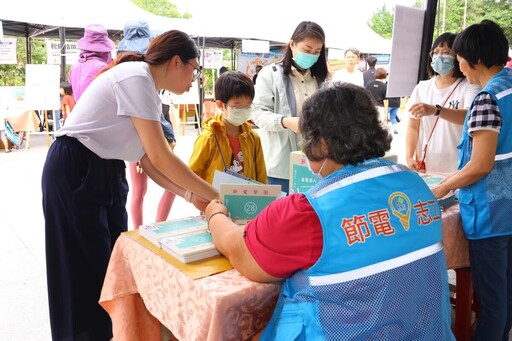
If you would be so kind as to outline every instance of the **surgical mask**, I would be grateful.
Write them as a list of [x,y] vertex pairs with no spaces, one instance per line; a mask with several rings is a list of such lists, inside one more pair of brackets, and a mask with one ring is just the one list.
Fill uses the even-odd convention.
[[240,126],[244,123],[249,119],[251,118],[252,114],[252,106],[248,108],[236,108],[228,106],[227,107],[227,111],[228,115],[224,117],[229,123],[235,126]]
[[298,52],[297,50],[297,56],[293,59],[296,64],[302,69],[308,69],[312,67],[317,61],[319,57],[319,55],[311,54],[303,52],[299,50]]
[[310,172],[316,177],[321,180],[321,179],[325,178],[321,175],[321,172],[327,160],[327,158],[325,158],[318,172],[316,173],[312,170],[310,162],[310,161],[306,156],[306,160],[307,166]]
[[447,54],[442,54],[433,57],[431,64],[432,69],[438,74],[443,76],[447,75],[454,69],[454,65],[455,57]]

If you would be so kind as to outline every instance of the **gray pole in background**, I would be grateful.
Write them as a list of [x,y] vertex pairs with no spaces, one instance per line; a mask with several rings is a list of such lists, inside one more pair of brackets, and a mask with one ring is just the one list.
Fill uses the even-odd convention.
[[65,37],[66,35],[65,31],[65,27],[61,26],[59,29],[60,45],[60,80],[61,82],[66,80],[66,41]]

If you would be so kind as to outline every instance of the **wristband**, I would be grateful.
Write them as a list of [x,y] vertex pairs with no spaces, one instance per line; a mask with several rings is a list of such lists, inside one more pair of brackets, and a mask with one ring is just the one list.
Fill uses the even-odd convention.
[[227,217],[228,215],[225,213],[221,211],[218,211],[214,213],[208,218],[207,225],[207,232],[210,233],[211,233],[210,229],[209,228],[211,219],[216,215],[221,214]]
[[281,125],[284,129],[288,129],[284,126],[283,121],[285,117],[286,116],[282,116],[280,121]]

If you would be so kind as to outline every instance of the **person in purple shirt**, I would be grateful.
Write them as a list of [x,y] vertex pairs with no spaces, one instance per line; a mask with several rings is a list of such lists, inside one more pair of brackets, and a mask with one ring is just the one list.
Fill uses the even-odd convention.
[[105,69],[112,59],[111,52],[115,46],[114,42],[108,38],[107,30],[104,26],[97,24],[93,24],[85,27],[84,32],[84,37],[77,41],[77,45],[80,49],[79,60],[72,65],[69,72],[69,83],[71,83],[75,101],[78,101],[82,94],[96,76],[100,70]]

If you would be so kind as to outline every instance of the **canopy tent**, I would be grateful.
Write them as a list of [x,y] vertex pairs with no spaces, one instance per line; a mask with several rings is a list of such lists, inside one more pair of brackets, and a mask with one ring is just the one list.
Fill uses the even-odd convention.
[[[195,19],[179,19],[163,17],[146,12],[128,0],[90,0],[86,3],[70,0],[48,0],[42,1],[26,0],[21,2],[16,6],[5,6],[0,14],[0,20],[3,24],[4,35],[19,37],[59,37],[59,27],[66,27],[66,39],[78,39],[83,36],[83,27],[93,23],[99,23],[108,28],[110,36],[115,40],[121,40],[123,27],[128,19],[140,18],[148,21],[152,30],[165,31],[172,29],[178,29],[185,32],[193,37],[204,37],[206,47],[233,48],[235,42],[244,39],[269,40],[271,46],[286,44],[298,22],[294,19],[283,17],[277,21],[273,19],[256,25],[245,18],[225,20],[220,20],[216,17]],[[316,21],[325,29],[327,47],[344,49],[350,47],[356,47],[367,53],[375,53],[388,54],[391,48],[391,41],[381,37],[374,32],[364,23],[355,26],[347,20]]]

